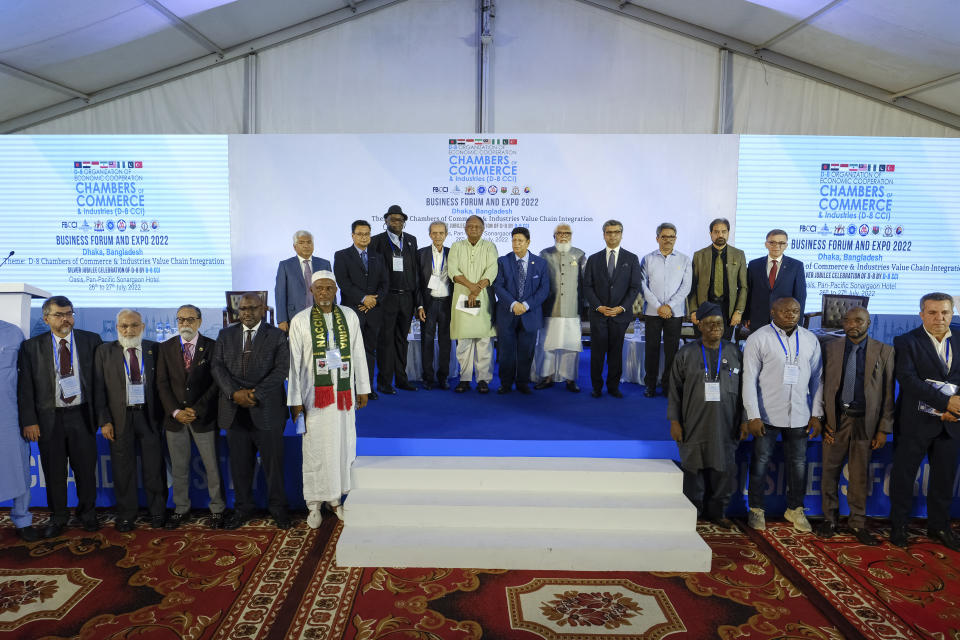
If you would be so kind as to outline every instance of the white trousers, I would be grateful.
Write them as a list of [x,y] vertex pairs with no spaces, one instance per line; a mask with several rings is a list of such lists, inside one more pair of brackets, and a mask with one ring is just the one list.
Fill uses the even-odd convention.
[[540,378],[551,377],[553,381],[576,381],[578,377],[579,352],[563,350],[558,349],[550,351],[543,350],[543,359],[538,373]]
[[477,382],[483,381],[489,383],[492,379],[493,347],[491,337],[485,338],[457,338],[456,356],[460,367],[460,382],[471,382],[475,368]]

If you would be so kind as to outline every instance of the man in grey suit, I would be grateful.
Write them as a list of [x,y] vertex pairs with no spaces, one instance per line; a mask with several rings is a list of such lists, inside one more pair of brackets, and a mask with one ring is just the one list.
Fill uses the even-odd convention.
[[234,511],[224,521],[224,529],[235,529],[251,518],[256,507],[253,497],[254,472],[258,450],[268,487],[268,508],[278,528],[287,529],[291,526],[283,480],[283,433],[288,415],[284,383],[289,367],[289,349],[285,333],[262,321],[266,306],[256,293],[245,293],[238,306],[240,322],[221,330],[215,346],[212,373],[221,391],[218,412],[218,425],[227,430],[227,440],[230,452],[230,466],[235,492]]
[[276,279],[275,294],[278,327],[285,332],[288,330],[290,320],[300,311],[313,305],[313,298],[309,288],[313,272],[332,269],[329,260],[313,256],[314,245],[312,233],[304,230],[297,230],[293,237],[293,245],[296,255],[279,263]]

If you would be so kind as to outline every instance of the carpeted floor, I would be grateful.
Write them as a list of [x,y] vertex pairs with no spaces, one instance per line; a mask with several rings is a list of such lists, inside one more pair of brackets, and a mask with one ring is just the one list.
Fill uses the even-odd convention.
[[715,553],[711,573],[669,573],[514,571],[470,569],[434,569],[340,568],[333,559],[341,524],[330,515],[318,531],[309,530],[301,519],[287,533],[274,529],[269,519],[252,521],[235,532],[206,530],[201,520],[171,532],[140,526],[133,532],[119,535],[109,522],[96,534],[71,529],[61,538],[28,544],[17,539],[6,511],[0,514],[0,638],[79,638],[312,640],[344,638],[358,640],[414,638],[424,640],[509,639],[772,638],[956,638],[960,624],[960,556],[917,536],[908,552],[886,545],[866,548],[847,535],[824,541],[773,522],[765,533],[720,530],[703,523],[698,529]]

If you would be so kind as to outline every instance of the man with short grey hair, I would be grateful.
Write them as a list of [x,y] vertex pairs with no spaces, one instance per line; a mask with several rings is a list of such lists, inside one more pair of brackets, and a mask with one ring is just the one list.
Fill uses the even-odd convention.
[[[450,319],[452,295],[452,284],[448,272],[448,261],[449,249],[443,245],[448,233],[446,222],[437,220],[429,225],[430,246],[419,249],[418,254],[420,285],[419,289],[421,298],[418,316],[421,323],[421,352],[423,375],[423,388],[430,391],[435,385],[444,390],[450,389],[448,381],[451,348],[450,327]],[[434,341],[436,335],[438,349],[436,365],[434,363]]]
[[329,260],[313,256],[314,242],[312,234],[305,230],[298,230],[293,235],[293,245],[296,255],[279,263],[276,277],[275,292],[277,327],[284,331],[288,330],[289,322],[296,313],[305,308],[312,306],[313,302],[310,290],[310,281],[313,273],[322,270],[328,270],[332,268]]

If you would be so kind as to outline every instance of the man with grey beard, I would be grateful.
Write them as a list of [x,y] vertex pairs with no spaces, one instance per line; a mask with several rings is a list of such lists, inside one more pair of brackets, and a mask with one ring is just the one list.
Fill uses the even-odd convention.
[[165,528],[171,530],[190,520],[190,478],[191,440],[195,443],[203,463],[208,491],[211,528],[222,528],[225,503],[222,491],[217,452],[217,433],[216,424],[218,397],[218,388],[213,379],[211,369],[215,341],[199,333],[203,315],[198,307],[188,304],[180,307],[176,314],[178,335],[158,345],[157,392],[163,408],[163,423],[171,465],[173,502],[176,510],[166,522]]
[[160,426],[160,408],[155,393],[156,342],[142,340],[144,324],[138,311],[124,309],[117,313],[116,324],[119,340],[99,346],[95,355],[95,404],[97,421],[103,435],[110,443],[117,516],[115,525],[118,532],[129,532],[134,528],[139,506],[137,490],[137,443],[140,449],[143,480],[151,526],[158,529],[164,526],[167,497]]

